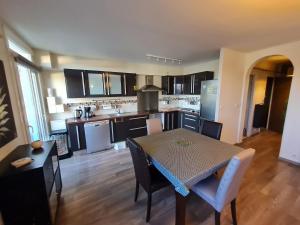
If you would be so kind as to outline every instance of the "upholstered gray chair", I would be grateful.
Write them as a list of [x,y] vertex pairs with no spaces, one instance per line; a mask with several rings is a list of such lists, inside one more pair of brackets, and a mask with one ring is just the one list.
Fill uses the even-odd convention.
[[231,209],[232,213],[233,225],[237,225],[236,210],[236,199],[242,179],[246,171],[250,164],[255,153],[255,149],[247,149],[234,156],[230,161],[220,181],[214,175],[200,182],[192,187],[192,191],[195,193],[212,206],[215,210],[215,224],[220,225],[220,221],[221,213],[225,205],[231,202]]
[[155,119],[148,119],[146,120],[147,128],[148,135],[162,132],[163,131],[162,127],[161,120],[157,118],[153,118]]

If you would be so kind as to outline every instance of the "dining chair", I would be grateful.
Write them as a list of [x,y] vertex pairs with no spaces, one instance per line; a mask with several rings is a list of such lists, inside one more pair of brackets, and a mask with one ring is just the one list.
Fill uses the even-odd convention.
[[204,120],[202,125],[201,134],[215,139],[218,140],[220,140],[222,129],[223,124],[221,123],[216,122],[207,120]]
[[232,215],[233,225],[237,225],[236,208],[236,200],[240,185],[243,177],[246,171],[250,164],[255,153],[255,149],[247,149],[234,156],[230,161],[220,181],[214,176],[212,176],[198,183],[192,187],[192,191],[199,196],[208,203],[215,209],[215,225],[220,225],[221,212],[226,204],[231,203],[231,209]]
[[152,118],[154,119],[148,119],[146,120],[147,128],[148,135],[162,132],[163,131],[162,127],[161,120],[157,118]]
[[161,189],[170,185],[169,181],[152,165],[148,163],[147,157],[141,146],[132,139],[128,137],[127,144],[130,150],[133,162],[136,180],[136,185],[135,196],[134,201],[136,202],[138,198],[140,184],[146,192],[148,196],[147,203],[147,207],[146,222],[150,221],[152,194],[153,193]]

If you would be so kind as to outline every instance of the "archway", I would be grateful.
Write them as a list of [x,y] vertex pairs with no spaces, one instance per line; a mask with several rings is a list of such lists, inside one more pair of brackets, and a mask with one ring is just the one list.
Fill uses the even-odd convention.
[[282,134],[284,125],[286,112],[292,79],[293,75],[294,67],[290,59],[282,55],[271,55],[259,59],[252,64],[247,75],[249,76],[248,91],[245,101],[247,102],[244,118],[243,125],[243,137],[248,137],[266,130],[271,130]]

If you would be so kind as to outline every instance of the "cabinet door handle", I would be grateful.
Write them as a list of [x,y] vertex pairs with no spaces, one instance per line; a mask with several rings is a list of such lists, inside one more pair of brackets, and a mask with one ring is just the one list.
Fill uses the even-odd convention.
[[195,91],[195,75],[193,75],[193,88],[192,92],[194,95]]
[[185,117],[188,117],[197,118],[197,116],[189,114],[185,114]]
[[127,86],[126,79],[126,75],[125,74],[123,75],[124,81],[124,94],[127,95]]
[[183,128],[183,114],[179,115],[181,116],[181,128]]
[[147,128],[145,125],[144,127],[140,127],[134,128],[129,129],[129,131],[140,130],[138,129],[143,129]]
[[197,120],[189,118],[184,118],[187,120],[194,121],[195,122]]
[[103,89],[103,93],[105,96],[106,92],[106,88],[105,79],[105,74],[101,74],[102,78]]
[[190,87],[191,90],[190,91],[192,95],[193,91],[193,75],[191,75],[191,83],[190,81],[191,89]]
[[134,120],[143,119],[147,119],[147,117],[136,117],[134,118],[129,118],[129,120]]
[[187,125],[184,126],[195,130],[197,128]]
[[107,86],[107,94],[110,95],[110,91],[109,80],[109,76],[110,75],[106,74]]
[[82,83],[83,91],[83,95],[86,96],[85,85],[84,74],[85,73],[81,72]]
[[172,119],[171,117],[172,121],[172,129],[174,129],[174,113],[172,113]]
[[80,127],[76,126],[76,135],[77,139],[78,149],[81,149],[81,145],[79,135],[79,128]]
[[110,121],[111,127],[111,137],[113,143],[114,141],[114,130],[113,121]]

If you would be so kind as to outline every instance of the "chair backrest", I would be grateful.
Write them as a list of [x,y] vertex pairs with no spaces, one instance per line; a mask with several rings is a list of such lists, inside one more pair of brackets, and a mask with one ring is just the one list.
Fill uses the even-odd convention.
[[253,158],[255,151],[254,149],[247,149],[234,156],[230,161],[221,179],[216,195],[216,208],[220,213],[224,206],[236,198],[239,190],[242,179]]
[[148,135],[162,132],[162,127],[161,120],[157,118],[152,118],[154,119],[148,119],[146,120],[147,128]]
[[151,178],[149,166],[148,161],[146,155],[141,146],[132,139],[128,137],[127,142],[127,144],[130,150],[134,167],[135,175],[137,180],[143,187],[146,191],[150,191]]
[[222,129],[223,124],[221,123],[205,120],[204,119],[202,127],[201,134],[215,139],[220,140]]

